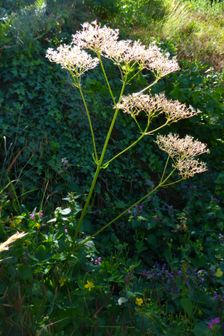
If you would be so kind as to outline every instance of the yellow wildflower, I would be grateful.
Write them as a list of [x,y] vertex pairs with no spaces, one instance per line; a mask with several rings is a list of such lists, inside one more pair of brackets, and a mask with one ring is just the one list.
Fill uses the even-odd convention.
[[90,291],[95,287],[94,283],[91,281],[87,280],[87,282],[84,286],[84,288],[89,290]]
[[65,277],[61,277],[59,280],[59,283],[61,287],[63,287],[66,281],[66,278]]
[[219,268],[218,268],[215,273],[215,275],[217,278],[221,278],[223,275],[223,271]]
[[144,302],[142,298],[136,298],[135,303],[137,306],[142,306]]
[[39,230],[41,226],[39,223],[35,223],[37,224],[35,226],[37,230]]

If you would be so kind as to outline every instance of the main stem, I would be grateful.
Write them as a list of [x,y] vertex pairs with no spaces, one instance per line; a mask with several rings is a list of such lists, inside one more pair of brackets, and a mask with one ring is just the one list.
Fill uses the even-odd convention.
[[[75,235],[75,241],[81,228],[83,221],[84,218],[87,212],[90,201],[100,172],[104,158],[106,151],[111,135],[114,126],[119,110],[120,109],[116,108],[115,111],[113,118],[111,122],[110,127],[107,134],[102,151],[99,161],[97,163],[97,168],[94,175],[90,189],[84,206],[78,223],[76,228]],[[124,78],[123,84],[121,89],[120,96],[118,102],[121,100],[125,87],[126,83],[126,78]]]

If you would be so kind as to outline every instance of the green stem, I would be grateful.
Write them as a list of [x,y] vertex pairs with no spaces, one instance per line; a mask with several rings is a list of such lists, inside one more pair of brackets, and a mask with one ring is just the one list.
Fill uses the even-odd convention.
[[151,135],[157,131],[161,129],[167,125],[168,125],[169,122],[167,120],[164,124],[149,132],[147,132],[147,135]]
[[110,95],[114,105],[116,105],[116,101],[111,88],[106,72],[103,64],[102,59],[100,54],[97,55],[99,60],[102,71],[107,85]]
[[129,83],[142,71],[140,70],[136,72],[127,82],[128,83]]
[[103,166],[106,167],[113,161],[120,156],[133,147],[144,137],[147,133],[146,133],[149,126],[149,120],[146,128],[144,132],[142,132],[142,133],[136,140],[123,150],[117,154],[104,164]]
[[169,155],[168,155],[164,168],[161,178],[162,181],[163,179],[165,174],[168,164],[170,157]]
[[167,187],[173,185],[174,185],[184,180],[184,178],[180,178],[182,179],[179,179],[173,182],[166,184],[163,185],[163,187]]
[[79,246],[82,245],[83,245],[90,240],[94,238],[107,228],[116,221],[124,215],[130,210],[134,207],[141,203],[143,203],[152,193],[156,192],[159,188],[163,187],[165,182],[169,179],[176,169],[173,169],[169,175],[168,175],[163,181],[161,177],[159,184],[140,199],[134,203],[109,222],[105,225],[102,227],[92,235],[80,242]]
[[137,120],[136,117],[137,116],[133,116],[133,118],[138,128],[141,133],[143,132],[140,125]]
[[92,237],[88,237],[83,241],[81,243],[81,245],[85,244],[86,242],[100,234],[103,231],[120,218],[124,215],[130,210],[134,207],[146,200],[150,195],[158,189],[159,189],[160,185],[158,185],[158,186],[149,192],[144,196],[140,199],[134,203],[122,212],[119,215],[112,219],[112,220],[102,227],[92,235],[90,236]]
[[160,77],[157,77],[159,78],[155,78],[157,79],[145,88],[139,92],[138,93],[138,94],[142,94],[143,93],[150,88],[156,84],[160,79]]
[[[97,168],[94,175],[90,189],[84,206],[78,223],[76,228],[75,235],[75,241],[81,228],[83,220],[87,212],[88,207],[98,178],[102,165],[106,151],[111,135],[114,126],[119,110],[120,109],[116,108],[114,114],[113,118],[110,125],[105,141],[100,158],[97,164]],[[127,78],[125,78],[121,89],[120,96],[118,101],[119,103],[121,99],[125,88]]]
[[78,87],[83,103],[85,108],[89,124],[90,130],[91,133],[93,146],[95,158],[97,163],[98,160],[98,156],[97,153],[95,137],[93,128],[92,123],[92,122],[89,110],[85,99],[81,85],[81,83]]

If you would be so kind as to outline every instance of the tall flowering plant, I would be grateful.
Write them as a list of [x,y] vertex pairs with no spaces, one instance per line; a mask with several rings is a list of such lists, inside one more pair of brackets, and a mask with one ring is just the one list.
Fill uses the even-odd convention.
[[[140,41],[124,40],[119,40],[119,31],[100,25],[95,21],[91,23],[84,23],[81,30],[74,34],[70,45],[61,45],[55,50],[49,47],[46,56],[50,61],[59,64],[68,71],[75,87],[79,90],[87,115],[92,141],[94,161],[96,165],[95,173],[75,231],[75,243],[81,244],[96,236],[125,214],[133,207],[143,202],[154,192],[161,188],[174,184],[203,172],[207,169],[205,164],[195,157],[208,152],[206,145],[188,135],[181,139],[177,134],[158,135],[155,141],[159,148],[167,153],[167,159],[159,182],[154,188],[146,192],[144,196],[126,209],[92,235],[81,241],[77,240],[85,217],[87,213],[99,175],[102,169],[106,169],[112,162],[133,147],[145,137],[153,135],[165,127],[181,120],[197,115],[200,111],[174,100],[167,99],[164,94],[154,95],[150,94],[151,87],[157,83],[162,77],[179,70],[179,66],[175,57],[171,59],[169,53],[163,53],[155,43],[145,46]],[[84,74],[98,66],[101,68],[113,105],[113,115],[101,152],[97,146],[91,116],[82,87],[82,79]],[[129,115],[135,124],[139,134],[135,141],[107,161],[105,161],[105,156],[113,129],[118,115],[121,111]],[[143,70],[152,71],[155,80],[139,92],[125,95],[126,86]],[[111,87],[104,65],[104,58],[111,60],[119,70],[122,82],[119,97],[116,98]],[[153,121],[161,116],[162,121],[159,126],[153,128]],[[145,122],[144,127],[139,121],[139,114],[145,114]],[[85,51],[91,51],[91,55]],[[178,172],[179,178],[175,177]]]

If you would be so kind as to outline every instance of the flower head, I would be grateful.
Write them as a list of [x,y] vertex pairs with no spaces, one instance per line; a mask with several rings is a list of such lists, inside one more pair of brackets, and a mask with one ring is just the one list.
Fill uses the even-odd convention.
[[178,138],[180,137],[176,134],[169,133],[171,134],[165,135],[167,136],[160,135],[157,137],[157,141],[156,142],[160,148],[161,149],[169,154],[169,156],[173,158],[175,157],[192,158],[199,155],[206,153],[209,153],[209,150],[207,149],[207,145],[199,141],[188,135],[185,136],[185,138]]
[[154,112],[159,112],[157,106],[156,101],[153,96],[135,93],[127,96],[123,96],[121,102],[116,105],[116,107],[133,116],[136,116],[140,114],[138,113],[144,112],[149,116]]
[[115,63],[119,65],[140,62],[141,56],[145,51],[145,46],[141,44],[142,43],[138,41],[126,40],[121,40],[116,43],[108,45],[108,46],[103,52],[103,56],[110,59]]
[[143,69],[147,69],[153,71],[155,71],[158,75],[162,77],[168,75],[168,74],[179,70],[180,69],[177,61],[176,57],[170,58],[170,57],[169,53],[163,53],[159,47],[154,43],[153,43],[149,45],[149,46],[141,56],[142,57],[138,60],[141,62],[142,66]]
[[61,45],[55,50],[51,48],[48,49],[46,55],[50,62],[54,62],[61,65],[62,68],[73,71],[75,76],[79,77],[85,72],[96,67],[97,66],[99,62],[97,58],[92,58],[89,54],[82,50],[77,46],[73,46],[64,44],[65,45]]
[[194,158],[205,153],[209,152],[206,145],[197,140],[194,140],[193,137],[187,135],[185,138],[179,138],[179,136],[175,134],[169,134],[166,136],[158,135],[156,143],[163,151],[167,152],[169,156],[173,159],[173,166],[178,170],[180,175],[185,179],[194,176],[195,174],[205,172],[207,169],[206,164]]
[[82,30],[73,35],[73,43],[81,48],[85,49],[89,49],[94,51],[97,52],[103,52],[110,46],[115,45],[118,39],[119,34],[119,30],[117,29],[115,30],[110,28],[106,26],[100,27],[102,26],[96,22],[98,21],[94,21],[91,23],[86,23],[82,24]]
[[110,59],[115,63],[119,65],[125,64],[136,63],[140,66],[141,69],[147,69],[156,72],[158,76],[164,76],[172,72],[179,70],[179,66],[176,58],[170,58],[168,53],[164,54],[158,46],[154,43],[150,44],[148,48],[139,41],[125,40],[121,40],[116,43],[107,44],[107,48],[104,48],[103,52],[103,56]]
[[218,317],[211,319],[208,324],[208,328],[211,329],[213,329],[215,325],[219,324],[221,322],[219,317]]
[[176,122],[179,120],[183,119],[190,118],[196,115],[201,112],[199,110],[195,110],[192,106],[187,107],[185,104],[181,103],[177,100],[173,100],[167,99],[163,93],[156,95],[155,98],[157,109],[164,112],[168,121],[172,122]]
[[177,122],[178,120],[192,117],[201,112],[194,110],[190,105],[190,108],[176,100],[170,100],[166,98],[164,94],[159,94],[154,96],[150,95],[147,95],[139,93],[135,93],[127,96],[123,96],[121,102],[115,106],[121,109],[126,113],[130,114],[133,116],[137,116],[140,112],[144,111],[147,116],[154,116],[159,114],[164,113],[169,123],[170,122]]
[[32,212],[29,216],[31,220],[35,220],[35,212]]
[[140,296],[138,299],[138,296],[135,300],[135,304],[138,306],[142,306],[144,302],[142,298]]
[[86,285],[85,283],[84,288],[89,290],[90,291],[95,287],[94,283],[91,281],[87,280]]
[[192,177],[196,174],[205,172],[206,170],[207,172],[207,167],[205,163],[199,160],[195,159],[178,159],[175,165],[175,166],[179,172],[180,175],[185,179]]

